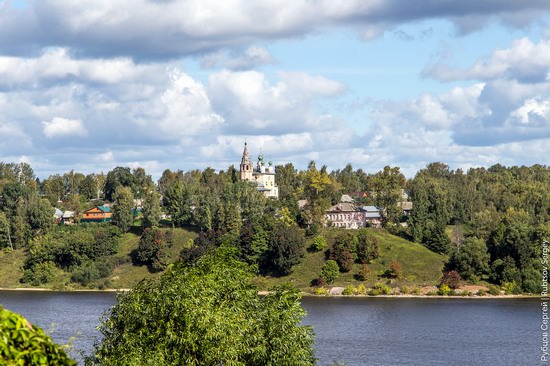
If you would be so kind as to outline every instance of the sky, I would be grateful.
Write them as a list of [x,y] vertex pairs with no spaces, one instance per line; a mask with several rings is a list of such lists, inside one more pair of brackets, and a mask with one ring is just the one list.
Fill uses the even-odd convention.
[[166,170],[238,167],[245,140],[254,159],[261,152],[275,164],[292,163],[301,170],[312,160],[331,169],[343,168],[347,163],[373,174],[387,165],[398,166],[408,178],[431,162],[444,162],[454,169],[484,166],[549,164],[550,147],[550,0],[423,0],[266,0],[258,2],[243,0],[18,0],[0,0],[0,155],[3,162],[29,162],[39,178],[72,170],[85,173],[106,172],[117,166],[142,167],[156,179]]

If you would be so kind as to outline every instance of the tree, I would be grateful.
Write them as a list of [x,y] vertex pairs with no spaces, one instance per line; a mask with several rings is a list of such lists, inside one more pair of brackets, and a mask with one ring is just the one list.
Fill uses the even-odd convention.
[[150,268],[152,272],[159,272],[166,268],[165,256],[166,257],[165,251],[166,243],[164,233],[160,230],[156,228],[146,228],[141,236],[137,251],[137,257],[140,262],[151,266]]
[[64,366],[72,366],[78,364],[73,360],[71,360],[61,346],[54,343],[48,335],[40,328],[31,324],[22,316],[11,312],[5,309],[0,306],[0,340],[0,364],[15,365],[41,365]]
[[460,249],[453,252],[448,265],[449,269],[455,269],[464,279],[476,282],[479,280],[480,276],[488,272],[489,268],[489,256],[485,242],[482,239],[471,237],[466,239]]
[[305,254],[305,250],[304,246],[305,240],[302,232],[299,227],[295,226],[289,227],[279,222],[276,226],[271,235],[268,252],[266,253],[267,261],[266,265],[272,269],[276,275],[287,275],[291,273],[293,266],[300,263]]
[[96,346],[94,355],[87,360],[88,365],[203,365],[207,366],[230,365],[287,365],[306,366],[315,364],[313,348],[313,332],[311,327],[299,325],[305,313],[300,306],[298,291],[287,286],[273,288],[271,293],[263,297],[257,296],[257,288],[249,284],[254,274],[247,265],[236,260],[231,250],[221,248],[214,253],[203,256],[192,266],[177,265],[168,269],[159,279],[142,281],[130,291],[119,296],[117,304],[109,310],[108,315],[100,326],[103,337],[102,343]]
[[128,187],[119,186],[116,190],[113,198],[115,199],[114,210],[112,217],[112,222],[124,232],[128,231],[133,223],[134,217],[134,208],[133,195],[131,189]]
[[333,245],[330,251],[329,257],[337,262],[339,267],[342,272],[349,272],[352,268],[355,259],[354,254],[356,251],[357,238],[349,232],[345,232],[337,236]]
[[375,259],[379,257],[378,250],[378,239],[372,235],[368,229],[360,229],[357,235],[357,256],[360,263],[366,264]]
[[327,260],[324,264],[321,271],[321,276],[320,276],[326,283],[330,284],[339,277],[339,268],[337,263],[333,260]]
[[112,170],[108,172],[105,179],[104,188],[105,199],[111,201],[115,199],[114,195],[116,190],[119,186],[128,187],[132,188],[135,183],[135,178],[131,171],[130,167],[117,167]]
[[160,201],[160,197],[154,188],[143,192],[142,212],[143,216],[142,226],[145,228],[155,227],[159,226],[161,214]]
[[3,247],[9,246],[12,250],[14,249],[11,237],[11,230],[9,221],[7,218],[6,214],[4,212],[0,211],[0,246]]

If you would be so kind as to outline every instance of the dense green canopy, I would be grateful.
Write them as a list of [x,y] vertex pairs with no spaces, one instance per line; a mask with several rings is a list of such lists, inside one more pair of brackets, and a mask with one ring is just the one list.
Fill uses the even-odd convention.
[[230,249],[220,248],[216,252],[203,256],[192,266],[174,266],[157,280],[143,281],[128,293],[119,295],[118,302],[109,312],[100,327],[104,338],[102,343],[96,347],[95,355],[86,362],[92,365],[250,365],[296,366],[315,364],[313,349],[314,336],[311,327],[298,325],[305,314],[299,303],[299,292],[289,287],[279,287],[265,297],[258,296],[256,287],[249,283],[253,275],[248,266],[234,258]]

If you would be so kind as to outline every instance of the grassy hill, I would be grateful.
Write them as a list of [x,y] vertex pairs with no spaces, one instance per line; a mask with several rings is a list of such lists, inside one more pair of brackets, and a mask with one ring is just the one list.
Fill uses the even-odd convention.
[[[372,230],[373,235],[379,240],[379,258],[369,264],[370,274],[364,285],[371,286],[377,282],[384,282],[389,281],[381,276],[393,260],[401,264],[403,272],[402,279],[392,280],[394,285],[432,285],[437,284],[446,258],[427,249],[423,246],[392,235],[384,230]],[[131,288],[144,278],[158,277],[162,273],[151,273],[147,266],[136,264],[134,252],[139,243],[139,233],[125,233],[121,240],[118,253],[110,257],[117,265],[110,276],[94,283],[89,287],[96,288],[107,288],[118,289]],[[318,278],[326,258],[325,252],[308,252],[302,263],[294,267],[290,275],[282,277],[265,277],[259,276],[253,281],[261,290],[265,290],[275,285],[289,282],[301,289],[306,291],[310,288],[312,280]],[[11,252],[0,252],[0,287],[10,288],[23,287],[32,287],[18,282],[22,275],[22,268],[26,253],[22,250],[15,250]],[[179,252],[185,247],[189,246],[191,241],[198,235],[194,232],[183,229],[173,229],[173,245],[167,251],[167,263],[173,263],[178,260]],[[56,273],[54,280],[43,287],[54,289],[81,289],[88,288],[70,282],[70,274],[59,269]],[[355,277],[361,269],[361,264],[355,264],[350,272],[343,273],[331,286],[345,286],[349,284],[356,285],[360,283]],[[327,229],[322,232],[330,244],[333,240],[343,229]]]
[[[391,261],[396,261],[401,264],[403,272],[402,278],[391,280],[394,285],[436,285],[441,275],[443,266],[446,260],[445,256],[433,252],[421,245],[390,234],[384,230],[372,230],[373,234],[379,241],[379,258],[369,264],[370,274],[366,282],[362,282],[367,286],[371,286],[375,283],[389,281],[381,275],[386,271]],[[278,278],[268,277],[259,277],[254,281],[260,288],[264,290],[275,285],[289,282],[299,288],[306,290],[311,286],[311,281],[319,277],[321,270],[326,258],[325,252],[318,252],[312,253],[308,252],[302,263],[295,267],[290,275]],[[361,269],[362,264],[354,264],[353,269],[346,273],[340,273],[340,277],[331,286],[345,286],[351,284],[356,285],[360,283],[355,277]],[[329,243],[342,229],[330,229],[323,232]]]

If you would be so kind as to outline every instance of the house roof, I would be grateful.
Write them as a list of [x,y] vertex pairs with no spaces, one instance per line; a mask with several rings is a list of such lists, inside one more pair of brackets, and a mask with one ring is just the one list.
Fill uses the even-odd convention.
[[345,202],[341,202],[337,204],[328,209],[327,212],[356,212],[361,210],[351,203]]
[[75,216],[75,212],[73,211],[65,211],[63,214],[63,218],[71,218]]
[[375,206],[363,206],[362,209],[367,212],[374,212],[379,213],[379,208]]
[[96,207],[105,213],[107,213],[111,212],[111,208],[107,206],[103,206],[105,205],[102,206],[98,206]]
[[58,217],[62,217],[63,215],[63,210],[62,212],[59,208],[55,208],[54,216]]
[[367,212],[366,211],[365,216],[367,219],[370,218],[374,219],[375,218],[379,218],[381,217],[379,213],[380,212]]

